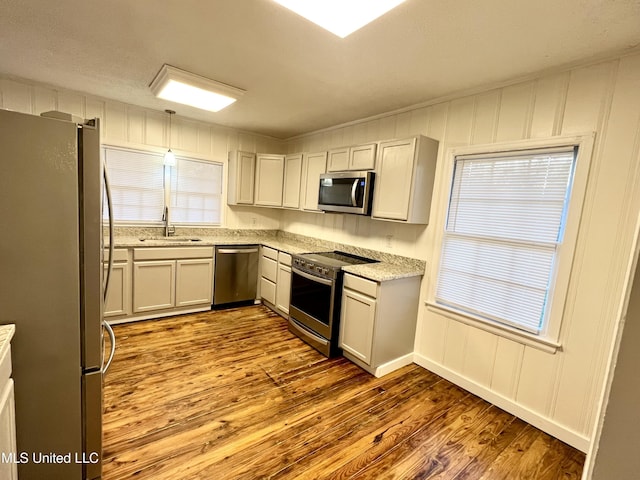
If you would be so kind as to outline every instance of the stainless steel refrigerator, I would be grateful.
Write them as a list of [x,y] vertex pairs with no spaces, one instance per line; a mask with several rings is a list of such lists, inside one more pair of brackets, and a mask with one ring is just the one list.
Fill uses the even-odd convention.
[[102,381],[104,353],[103,318],[102,191],[104,182],[97,120],[81,123],[55,118],[50,118],[0,110],[0,323],[15,323],[16,330],[12,345],[12,361],[15,390],[18,474],[21,480],[67,480],[100,478],[102,449]]

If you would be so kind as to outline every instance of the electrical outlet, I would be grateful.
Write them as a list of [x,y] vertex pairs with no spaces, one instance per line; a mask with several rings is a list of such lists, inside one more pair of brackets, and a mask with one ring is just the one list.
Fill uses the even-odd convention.
[[385,236],[386,240],[386,247],[389,248],[393,248],[392,242],[393,236],[394,235],[387,235]]
[[251,217],[251,222],[252,226],[256,226],[257,222],[257,218],[255,217]]

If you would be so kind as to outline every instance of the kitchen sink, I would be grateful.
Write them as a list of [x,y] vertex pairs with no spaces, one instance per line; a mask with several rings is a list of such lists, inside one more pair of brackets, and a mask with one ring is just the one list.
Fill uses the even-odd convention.
[[159,242],[175,243],[188,242],[198,242],[203,241],[199,238],[187,237],[151,237],[147,238],[140,238],[139,240],[142,242],[148,241]]

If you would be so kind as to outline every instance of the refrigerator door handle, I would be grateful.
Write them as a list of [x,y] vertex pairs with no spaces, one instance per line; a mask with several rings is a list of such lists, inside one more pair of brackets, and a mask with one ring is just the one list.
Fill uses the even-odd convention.
[[105,321],[103,325],[109,336],[110,340],[110,353],[108,358],[102,370],[103,376],[107,372],[111,364],[114,357],[115,351],[115,343],[116,341],[114,332],[112,327]]
[[[114,233],[113,206],[106,165],[103,166],[103,174],[105,185],[105,191],[107,199],[107,203],[109,223],[109,255],[107,273],[104,286],[103,299],[106,304],[109,285],[113,267],[114,241]],[[102,369],[102,373],[104,376],[109,368],[113,359],[115,352],[115,343],[116,341],[114,332],[111,326],[103,319],[102,323],[110,338],[110,353],[108,358]]]
[[113,209],[111,193],[106,165],[103,168],[103,173],[107,203],[109,223],[109,254],[107,274],[105,281],[103,296],[104,301],[106,302],[113,265],[114,241],[114,232]]

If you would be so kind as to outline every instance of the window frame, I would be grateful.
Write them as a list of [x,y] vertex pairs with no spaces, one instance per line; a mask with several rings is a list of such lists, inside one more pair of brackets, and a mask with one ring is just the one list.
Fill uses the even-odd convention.
[[[456,146],[446,149],[440,174],[439,191],[434,199],[435,219],[433,226],[435,251],[430,265],[426,304],[429,310],[466,324],[552,353],[562,347],[560,343],[565,306],[569,293],[569,284],[578,238],[578,233],[586,194],[595,136],[593,132],[581,134],[478,145]],[[532,333],[442,304],[435,301],[447,219],[454,176],[455,158],[459,156],[522,153],[531,150],[560,148],[562,147],[577,147],[574,176],[567,211],[563,241],[558,245],[554,276],[549,293],[548,310],[545,316],[547,320],[538,334]]]
[[[211,223],[170,223],[175,226],[189,228],[220,228],[224,225],[225,217],[225,210],[224,205],[226,178],[226,162],[198,156],[190,155],[186,155],[172,148],[177,159],[201,162],[214,164],[221,166],[221,176],[220,180],[221,184],[220,201],[220,222],[215,224]],[[104,143],[100,145],[103,162],[105,161],[107,149],[163,156],[166,152],[166,148],[162,147],[146,146],[135,146],[131,147],[112,144]],[[143,227],[155,227],[164,225],[164,221],[161,219],[157,221],[127,220],[114,220],[114,226]],[[164,186],[164,205],[169,207],[169,219],[171,219],[171,207],[170,203],[171,195],[171,168],[165,165],[163,170]],[[103,225],[108,225],[108,220],[103,218]]]

